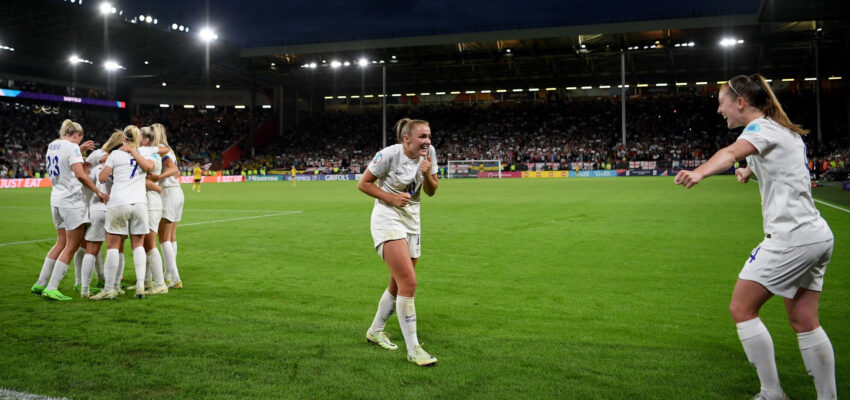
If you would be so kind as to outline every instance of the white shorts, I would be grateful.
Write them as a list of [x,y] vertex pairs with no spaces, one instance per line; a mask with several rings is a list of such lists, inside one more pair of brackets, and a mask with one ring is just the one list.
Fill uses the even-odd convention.
[[89,223],[88,211],[88,207],[70,208],[51,207],[52,209],[52,216],[56,229],[73,230],[85,224]]
[[162,217],[162,212],[161,208],[156,210],[148,210],[149,225],[149,229],[154,232],[158,232],[158,226]]
[[162,219],[168,220],[170,222],[178,222],[181,220],[184,203],[184,195],[180,187],[172,187],[163,189],[162,198],[163,205],[162,214]]
[[105,241],[105,233],[106,211],[102,209],[90,211],[90,219],[91,223],[85,233],[85,240],[91,242],[101,242]]
[[108,208],[106,219],[106,231],[111,234],[124,236],[131,235],[143,235],[149,233],[149,229],[148,225],[149,221],[148,212],[146,203],[136,203],[129,205],[122,205]]
[[823,285],[823,279],[826,267],[830,261],[833,249],[834,239],[822,242],[793,247],[776,248],[769,245],[765,246],[766,240],[753,250],[738,277],[743,280],[758,282],[772,293],[782,297],[791,299],[795,296],[799,288],[821,292]]
[[400,231],[373,231],[373,239],[375,243],[375,248],[379,256],[383,257],[383,249],[384,243],[388,241],[405,239],[407,243],[410,257],[416,259],[420,258],[421,254],[420,234],[413,234]]

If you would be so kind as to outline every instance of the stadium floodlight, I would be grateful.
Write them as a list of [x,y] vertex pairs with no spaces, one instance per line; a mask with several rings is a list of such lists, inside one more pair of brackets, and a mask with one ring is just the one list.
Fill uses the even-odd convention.
[[724,38],[718,43],[722,46],[725,47],[729,47],[734,46],[738,44],[743,44],[745,40],[733,38]]
[[843,78],[840,76],[831,76],[827,79],[830,80],[840,80]]
[[209,42],[217,39],[218,37],[212,29],[208,27],[206,27],[201,29],[199,36],[203,41],[208,43]]
[[351,95],[350,98],[353,99],[358,99],[361,97],[358,95]]
[[725,80],[720,80],[716,82],[718,85],[722,85],[727,83],[727,81]]
[[215,106],[213,105],[206,105],[205,108],[208,109],[215,109]]
[[162,108],[168,108],[171,106],[168,104],[159,104],[159,107]]
[[538,92],[539,90],[539,88],[529,88],[528,91],[531,92]]
[[405,96],[410,97],[416,96],[416,93],[406,93]]
[[638,85],[637,83],[637,87],[646,87],[650,86],[648,84],[644,83],[643,84],[639,83]]
[[765,79],[766,82],[770,83],[774,80],[771,79]]
[[162,87],[166,87],[167,85],[167,83],[166,82],[162,82],[161,85]]
[[193,105],[184,105],[183,107],[186,109],[193,109],[196,107]]
[[99,5],[99,10],[101,14],[106,15],[110,13],[110,12],[114,13],[114,9],[111,4],[107,2],[104,2]]
[[523,89],[513,89],[512,92],[523,92]]
[[317,68],[317,63],[313,62],[309,64],[309,68],[313,69]]
[[599,89],[608,89],[612,87],[609,85],[601,85],[600,84]]
[[499,93],[506,93],[507,91],[507,89],[497,89],[496,92]]
[[364,95],[364,98],[374,98],[374,95],[370,94],[366,94],[368,95]]
[[[617,85],[617,88],[621,88],[619,89],[623,88],[623,86],[621,83],[621,85]],[[631,86],[627,84],[626,83],[625,88],[629,88]]]
[[401,94],[399,93],[395,93],[390,96],[394,97],[401,97]]
[[484,94],[490,94],[491,92],[491,90],[481,90],[481,93]]
[[786,78],[782,79],[782,82],[792,82],[796,79],[792,78]]
[[685,82],[676,82],[675,85],[678,86],[685,86],[688,84]]
[[237,109],[245,109],[245,105],[235,105],[234,108]]
[[73,55],[69,57],[68,61],[72,64],[77,64],[82,61],[81,60],[77,55]]
[[698,85],[707,85],[707,81],[699,81],[694,84]]
[[171,29],[173,30],[177,30],[178,28],[178,24],[174,23],[171,25]]
[[334,68],[338,68],[343,64],[340,61],[334,60],[331,63],[331,67]]
[[434,94],[439,95],[444,95],[447,93],[443,91],[439,91]]
[[334,98],[333,96],[324,96],[325,101],[326,100],[330,100]]
[[581,86],[581,89],[586,90],[592,89],[592,86]]
[[665,83],[656,83],[655,87],[665,87],[669,84]]
[[365,58],[362,58],[358,60],[358,65],[361,67],[367,67],[369,63],[369,60]]
[[183,25],[179,25],[178,29],[182,32],[182,31],[186,30],[185,29]]
[[808,77],[804,79],[806,80],[804,81],[814,81],[818,79],[815,77]]
[[215,85],[216,89],[219,89],[221,87],[219,86],[221,85],[217,84]]
[[113,60],[109,60],[104,63],[104,68],[108,71],[115,71],[119,69],[125,69],[125,68]]
[[346,67],[350,66],[351,65],[349,61],[345,61],[343,65]]
[[140,22],[144,22],[145,20],[145,15],[143,14],[141,15],[140,15],[138,19]]
[[348,97],[344,96],[337,96],[337,99],[345,99]]
[[473,90],[469,90],[464,92],[466,93],[464,94],[474,94],[477,92]]
[[147,23],[151,23],[153,20],[154,19],[150,16],[146,16],[145,21]]
[[422,96],[428,96],[432,93],[428,92],[423,92],[419,94]]
[[569,86],[571,87],[566,87],[566,90],[577,90],[577,87],[573,86]]
[[262,108],[265,109],[271,109],[271,105],[265,104],[267,105],[262,105]]
[[549,91],[555,91],[558,89],[554,87],[549,87],[544,90]]
[[158,24],[158,19],[155,18],[153,21],[153,22],[155,25]]

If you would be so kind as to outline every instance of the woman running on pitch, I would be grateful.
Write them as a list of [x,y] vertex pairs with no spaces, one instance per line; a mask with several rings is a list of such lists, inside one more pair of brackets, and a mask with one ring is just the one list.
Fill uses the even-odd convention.
[[675,178],[675,183],[690,188],[706,177],[730,169],[735,162],[746,158],[748,167],[735,170],[738,181],[746,184],[753,175],[757,176],[761,198],[765,238],[752,252],[745,262],[733,292],[730,309],[738,334],[750,362],[756,369],[762,387],[755,399],[770,400],[787,399],[779,381],[771,336],[757,314],[763,304],[775,294],[783,297],[790,324],[797,333],[799,347],[808,373],[813,377],[819,399],[836,399],[835,363],[833,348],[818,319],[818,302],[822,290],[824,273],[833,251],[833,234],[815,206],[811,194],[811,181],[807,167],[806,148],[801,136],[809,132],[789,120],[771,89],[761,75],[755,74],[747,76],[735,76],[720,88],[718,113],[725,117],[729,128],[746,127],[735,143],[719,151],[695,171],[680,171]]
[[123,130],[123,145],[118,149],[110,153],[99,176],[99,181],[104,182],[112,176],[113,182],[110,200],[107,204],[106,230],[107,252],[105,265],[106,289],[90,298],[94,300],[113,299],[119,294],[114,287],[116,274],[119,269],[118,250],[124,238],[130,236],[134,267],[136,275],[136,298],[144,298],[144,280],[146,264],[145,252],[143,246],[144,235],[149,232],[149,223],[145,183],[146,172],[154,168],[154,161],[142,155],[138,150],[140,134],[137,127],[130,125]]
[[37,281],[31,288],[31,293],[53,300],[72,300],[59,291],[58,286],[68,269],[68,265],[83,239],[86,226],[89,222],[88,211],[83,192],[83,185],[92,190],[100,201],[107,202],[110,197],[99,190],[86,174],[83,165],[81,150],[91,150],[94,146],[94,141],[87,141],[80,146],[83,136],[83,129],[79,123],[66,119],[62,124],[59,133],[61,137],[49,144],[46,159],[47,172],[52,184],[51,197],[51,204],[53,219],[57,234],[57,242],[48,253]]
[[376,199],[371,218],[371,231],[376,251],[384,260],[390,272],[389,284],[382,296],[373,322],[366,334],[367,340],[389,350],[397,349],[384,331],[386,323],[395,308],[407,348],[407,360],[422,366],[434,365],[438,360],[422,348],[417,338],[414,296],[417,284],[415,267],[420,254],[420,197],[422,190],[429,196],[433,196],[438,188],[436,152],[430,144],[431,130],[427,121],[404,118],[396,124],[398,144],[385,148],[378,152],[366,170],[358,185],[359,190]]

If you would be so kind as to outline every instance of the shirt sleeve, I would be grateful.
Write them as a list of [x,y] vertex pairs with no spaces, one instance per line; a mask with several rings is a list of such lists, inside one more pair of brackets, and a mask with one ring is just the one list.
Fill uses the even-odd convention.
[[392,152],[389,148],[385,148],[377,153],[371,162],[368,167],[369,171],[377,178],[383,178],[387,175],[389,171],[390,159],[392,156]]
[[776,143],[776,137],[772,133],[772,131],[765,126],[758,119],[748,124],[738,138],[748,141],[757,149],[760,154],[772,148]]
[[69,148],[69,152],[67,160],[69,165],[73,165],[74,164],[83,162],[83,158],[80,150],[78,145],[72,143],[72,147]]
[[105,163],[105,166],[112,168],[114,168],[114,164],[115,160],[114,159],[117,152],[112,152],[108,157]]
[[429,156],[431,160],[431,166],[430,171],[431,175],[439,173],[439,167],[437,161],[436,149],[432,146],[429,146]]

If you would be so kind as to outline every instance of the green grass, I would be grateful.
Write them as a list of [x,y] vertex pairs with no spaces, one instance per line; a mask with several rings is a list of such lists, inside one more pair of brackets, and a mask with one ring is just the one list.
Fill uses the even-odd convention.
[[[364,338],[389,274],[372,247],[369,224],[372,201],[349,182],[206,184],[199,195],[186,188],[185,226],[179,230],[179,266],[186,289],[137,301],[128,294],[113,302],[50,302],[28,294],[52,241],[0,246],[0,386],[37,394],[78,398],[383,398],[744,399],[758,391],[756,372],[747,362],[728,312],[728,302],[739,270],[762,236],[758,186],[736,184],[733,177],[714,177],[689,190],[674,186],[671,177],[647,178],[459,180],[442,181],[436,196],[422,201],[423,237],[416,298],[420,341],[440,360],[435,368],[419,368],[407,362],[402,349],[394,353],[366,344]],[[819,205],[837,238],[821,302],[821,320],[835,347],[839,393],[849,393],[850,357],[850,213]],[[49,209],[49,189],[0,190],[1,243],[50,238],[53,232]],[[772,299],[760,315],[774,338],[780,379],[792,399],[815,398],[781,300]],[[274,214],[276,210],[302,213],[196,225],[190,223]],[[387,328],[399,345],[404,346],[395,316]],[[70,271],[59,288],[69,294],[74,279]],[[126,279],[134,279],[128,255]]]

